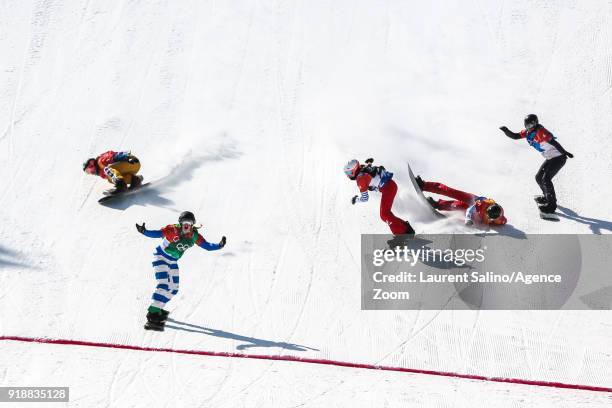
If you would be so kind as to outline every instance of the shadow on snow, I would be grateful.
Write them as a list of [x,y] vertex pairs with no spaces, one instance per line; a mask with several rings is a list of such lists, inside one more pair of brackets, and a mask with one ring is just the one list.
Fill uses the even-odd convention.
[[558,206],[558,216],[569,219],[580,223],[585,224],[589,227],[594,234],[601,234],[601,229],[612,231],[612,222],[604,220],[583,216],[568,208],[562,206]]
[[179,321],[172,319],[167,320],[177,325],[170,325],[166,324],[166,328],[208,335],[216,337],[228,339],[246,343],[245,344],[241,344],[236,347],[237,350],[242,350],[259,347],[280,348],[295,351],[306,351],[310,350],[315,351],[319,351],[318,349],[291,343],[274,341],[245,336],[221,330],[213,329],[188,323]]

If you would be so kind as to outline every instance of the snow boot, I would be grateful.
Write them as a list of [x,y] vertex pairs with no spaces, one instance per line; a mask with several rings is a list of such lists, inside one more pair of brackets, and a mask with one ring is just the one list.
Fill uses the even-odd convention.
[[548,203],[544,203],[546,204],[540,204],[538,205],[540,212],[547,214],[554,214],[556,209],[556,205],[554,206]]
[[161,309],[161,319],[163,323],[165,323],[167,319],[170,312],[163,309]]
[[142,185],[143,180],[143,176],[139,175],[133,175],[132,178],[129,188],[130,190],[138,188]]
[[409,235],[414,236],[416,233],[414,229],[412,227],[409,222],[405,221],[406,229],[407,227],[405,234],[403,235]]
[[424,186],[424,182],[420,175],[417,175],[415,179],[420,190],[422,191]]
[[547,200],[546,200],[545,196],[541,195],[535,195],[534,198],[535,202],[540,205],[541,204],[547,204]]
[[123,180],[117,180],[117,182],[115,184],[115,188],[113,189],[108,191],[109,196],[110,195],[114,195],[119,194],[126,191],[128,187],[127,186]]
[[143,326],[147,330],[160,331],[164,331],[165,320],[163,320],[163,313],[158,313],[148,312],[146,318],[147,316],[147,323]]
[[439,208],[439,206],[438,201],[431,197],[426,197],[426,198],[428,202],[434,209],[438,210]]

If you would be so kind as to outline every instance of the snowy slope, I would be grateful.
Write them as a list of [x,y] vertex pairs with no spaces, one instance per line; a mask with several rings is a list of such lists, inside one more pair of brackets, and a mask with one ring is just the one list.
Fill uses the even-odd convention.
[[[290,1],[229,2],[3,1],[0,5],[0,181],[0,335],[62,338],[161,347],[289,355],[496,376],[612,387],[610,312],[362,312],[359,291],[359,233],[386,233],[378,217],[377,200],[355,208],[348,203],[356,188],[343,175],[340,168],[348,159],[372,156],[396,173],[401,192],[394,208],[423,232],[469,232],[456,218],[430,223],[416,202],[404,170],[406,160],[422,176],[501,201],[509,218],[508,233],[610,233],[612,225],[609,208],[612,155],[608,141],[612,127],[612,5],[605,2],[418,2]],[[490,406],[487,395],[493,393],[497,406],[607,406],[610,396],[587,392],[546,390],[536,397],[528,387],[282,363],[169,356],[1,342],[0,385],[41,384],[50,375],[75,388],[75,406],[145,406],[153,403],[140,381],[168,393],[157,403],[167,405],[189,385],[194,392],[180,400],[183,406],[347,406],[406,406]],[[144,221],[150,229],[171,223],[183,209],[194,211],[209,241],[228,235],[228,246],[214,254],[192,249],[181,261],[181,290],[169,306],[178,328],[159,334],[141,330],[154,282],[149,264],[156,242],[137,233],[133,224]],[[517,131],[526,112],[535,112],[574,156],[555,180],[560,203],[565,208],[561,223],[543,223],[530,198],[537,190],[533,177],[542,159],[525,142],[509,140],[497,129],[501,124]],[[145,178],[156,182],[151,189],[108,208],[96,203],[106,184],[81,172],[82,161],[109,148],[130,149],[142,160]]]

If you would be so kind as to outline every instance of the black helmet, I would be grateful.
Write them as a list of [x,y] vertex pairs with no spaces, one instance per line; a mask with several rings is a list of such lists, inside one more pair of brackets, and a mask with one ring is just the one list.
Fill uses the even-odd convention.
[[525,128],[529,130],[539,124],[539,121],[537,115],[533,114],[529,114],[525,117],[524,122]]
[[192,224],[195,224],[195,217],[193,213],[189,211],[185,211],[181,213],[178,220],[181,224],[186,221],[191,221]]
[[91,161],[95,161],[97,159],[93,158],[90,158],[86,160],[83,164],[83,171],[85,171],[89,165]]
[[499,204],[495,203],[495,204],[490,205],[486,210],[487,217],[492,220],[494,220],[500,217],[501,216],[503,211],[501,206]]

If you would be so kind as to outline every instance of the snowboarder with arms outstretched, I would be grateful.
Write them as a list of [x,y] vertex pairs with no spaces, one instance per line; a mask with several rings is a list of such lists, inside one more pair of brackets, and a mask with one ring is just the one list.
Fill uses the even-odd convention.
[[439,211],[465,211],[465,225],[471,225],[478,223],[488,225],[505,225],[507,221],[502,207],[492,199],[457,190],[438,182],[424,181],[421,176],[417,176],[416,181],[421,191],[433,193],[446,196],[454,200],[446,200],[442,199],[436,200],[431,197],[427,197],[428,201],[433,208]]
[[110,194],[117,194],[125,191],[128,189],[134,189],[142,186],[143,177],[137,174],[141,166],[139,159],[128,151],[117,152],[110,150],[94,158],[93,157],[86,160],[83,165],[83,171],[91,175],[96,175],[102,177],[115,186],[115,188],[107,192]]
[[152,238],[163,238],[162,244],[156,247],[152,264],[157,282],[156,288],[152,296],[152,302],[148,310],[145,329],[150,330],[163,331],[166,319],[170,313],[163,308],[178,292],[179,286],[179,274],[178,261],[183,255],[186,250],[195,245],[210,251],[218,250],[225,247],[227,237],[223,236],[220,242],[216,244],[207,242],[198,231],[198,227],[194,226],[196,218],[192,212],[186,211],[180,214],[177,224],[170,224],[159,230],[147,230],[144,222],[142,225],[136,224],[136,230],[146,236]]
[[548,215],[554,214],[557,207],[557,201],[554,186],[551,180],[565,164],[568,157],[573,158],[574,156],[563,148],[552,133],[539,123],[538,117],[534,114],[530,114],[525,117],[524,122],[525,129],[518,133],[511,132],[506,126],[499,127],[507,137],[517,140],[523,138],[543,156],[545,160],[536,174],[535,178],[537,183],[542,191],[543,195],[536,197],[536,201],[544,218]]
[[369,196],[369,191],[377,191],[381,193],[380,213],[380,217],[389,227],[394,236],[406,235],[414,235],[415,231],[409,223],[394,215],[392,211],[392,205],[398,189],[397,185],[393,179],[393,173],[389,172],[382,166],[372,166],[373,160],[370,158],[365,161],[366,165],[361,165],[358,160],[354,159],[349,161],[344,167],[344,172],[349,179],[355,181],[361,194],[353,196],[351,200],[352,204],[368,202]]

